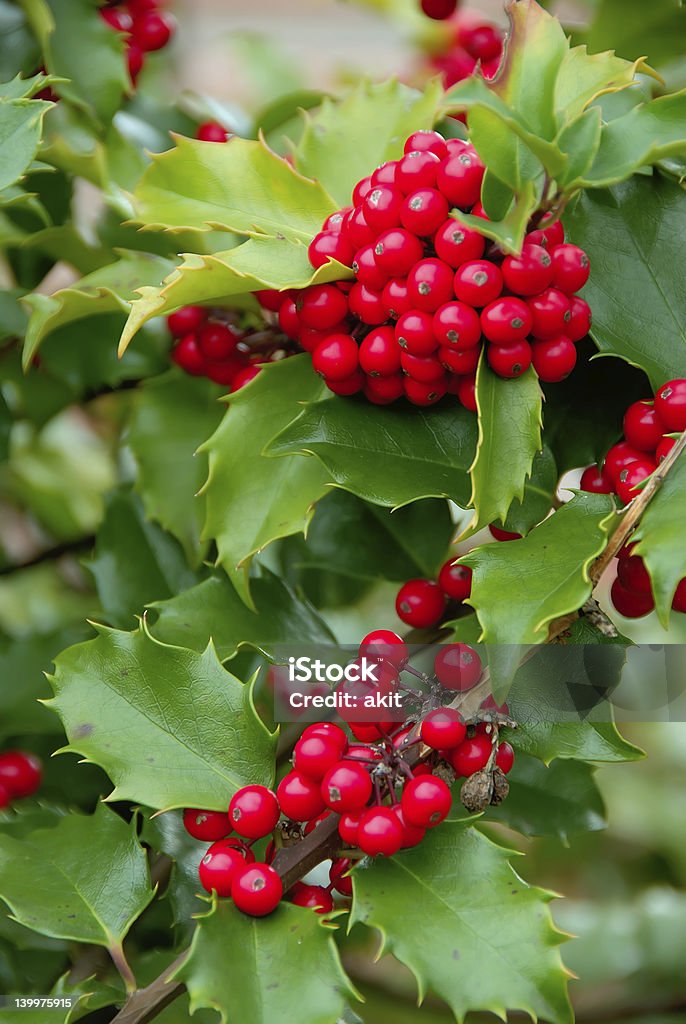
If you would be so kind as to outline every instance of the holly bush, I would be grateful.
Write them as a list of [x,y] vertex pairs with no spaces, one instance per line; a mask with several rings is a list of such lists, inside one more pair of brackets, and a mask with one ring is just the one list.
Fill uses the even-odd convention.
[[[562,933],[551,917],[553,893],[523,879],[511,859],[521,836],[563,840],[604,826],[596,766],[639,759],[641,752],[619,733],[608,698],[638,643],[677,644],[685,637],[686,347],[682,254],[686,220],[686,89],[678,91],[682,6],[601,0],[573,36],[535,0],[509,0],[506,38],[484,25],[431,26],[416,3],[369,3],[414,31],[426,53],[413,82],[360,80],[336,94],[285,92],[257,111],[231,113],[210,97],[167,98],[170,17],[146,0],[100,6],[93,0],[23,0],[1,4],[3,83],[0,87],[0,246],[0,545],[0,978],[6,994],[54,1000],[29,1002],[24,1021],[356,1022],[365,1012],[349,967],[373,939],[460,1019],[474,1010],[562,1023],[572,1019]],[[359,670],[358,654],[373,666],[371,686],[349,678],[334,693],[375,702],[371,716],[323,709],[321,724],[287,715],[289,658],[317,651]],[[593,700],[560,703],[569,681],[591,677]],[[433,17],[456,6],[424,3]]]

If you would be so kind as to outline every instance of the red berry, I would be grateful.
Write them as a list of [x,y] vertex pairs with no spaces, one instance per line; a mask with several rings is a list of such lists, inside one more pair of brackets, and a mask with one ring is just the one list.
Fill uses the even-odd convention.
[[352,265],[354,254],[354,247],[346,236],[346,232],[323,231],[318,233],[311,242],[308,249],[308,257],[311,264],[314,268],[318,268],[331,260],[336,261],[348,267]]
[[132,42],[128,42],[126,49],[127,68],[132,84],[135,85],[138,77],[143,67],[144,61],[144,54],[140,47]]
[[408,294],[415,308],[432,313],[453,298],[453,270],[449,265],[436,258],[427,258],[416,263],[407,276]]
[[525,243],[531,243],[540,245],[547,248],[550,253],[557,246],[564,242],[564,230],[561,222],[557,219],[553,224],[531,232],[525,238]]
[[522,538],[521,534],[514,532],[507,531],[492,524],[489,527],[489,531],[497,542],[505,542],[518,540]]
[[400,357],[402,369],[413,381],[430,384],[443,379],[444,375],[444,369],[436,355],[426,356],[417,356],[403,350]]
[[292,340],[298,340],[301,327],[298,315],[295,301],[288,296],[282,303],[279,309],[278,316],[279,325],[282,331]]
[[462,643],[441,646],[435,657],[434,662],[434,671],[443,688],[462,691],[470,690],[480,679],[482,672],[482,664],[478,653],[469,645]]
[[226,812],[206,811],[195,809],[185,809],[183,817],[184,827],[191,836],[202,841],[210,842],[225,838],[233,829]]
[[288,294],[274,289],[263,289],[252,293],[262,308],[274,313],[278,313],[280,309],[285,297],[292,297]]
[[371,176],[372,185],[390,185],[395,186],[397,173],[398,161],[386,161],[375,169]]
[[377,265],[386,277],[406,276],[423,256],[423,245],[416,236],[404,228],[395,228],[384,232],[378,238],[374,246],[374,253]]
[[196,138],[201,141],[216,143],[223,143],[227,141],[230,136],[230,132],[220,123],[216,121],[208,121],[199,125],[196,131]]
[[616,485],[619,498],[625,504],[629,502],[641,492],[640,484],[654,472],[656,465],[654,461],[646,457],[640,457],[619,472]]
[[[402,810],[401,804],[397,803],[390,808],[396,816],[402,827],[403,831],[402,848],[410,848],[419,845],[426,835],[426,829],[408,823]],[[421,768],[423,774],[430,774],[430,769],[425,765],[419,765],[415,772],[415,776]]]
[[635,402],[628,408],[625,414],[623,423],[625,439],[632,446],[641,451],[654,452],[663,437],[663,430],[656,413],[653,401],[644,400]]
[[498,747],[496,755],[496,765],[504,774],[508,774],[511,770],[514,764],[515,757],[513,748],[508,742],[501,742]]
[[156,51],[166,46],[174,32],[174,23],[168,16],[155,11],[151,11],[135,18],[132,32],[132,40],[144,52]]
[[322,886],[306,884],[301,882],[296,882],[290,893],[290,901],[295,905],[311,909],[320,914],[328,913],[332,911],[334,906],[333,899],[328,889]]
[[569,244],[561,244],[554,248],[551,255],[553,267],[553,285],[570,296],[581,289],[587,281],[590,273],[590,264],[587,254],[577,246]]
[[168,328],[174,337],[179,338],[189,333],[197,331],[207,319],[208,311],[204,307],[198,306],[185,306],[176,311],[168,316],[167,321]]
[[610,595],[612,604],[621,615],[627,618],[637,618],[642,617],[653,610],[654,604],[652,593],[646,594],[627,590],[617,577],[612,584]]
[[510,255],[505,258],[502,265],[502,270],[505,286],[516,295],[534,296],[551,285],[553,277],[553,269],[551,257],[545,248],[531,244],[525,244],[520,255],[516,256]]
[[459,154],[442,161],[438,169],[436,180],[438,188],[451,205],[465,209],[472,206],[479,201],[485,169],[483,164],[475,153],[470,150],[465,150]]
[[484,64],[500,58],[503,47],[502,37],[498,28],[494,25],[487,23],[470,26],[466,32],[458,33],[457,40],[473,58],[482,62],[482,70]]
[[[324,805],[321,795],[319,781],[296,770],[290,772],[282,779],[277,788],[277,797],[281,810],[286,817],[294,821],[308,821],[318,816],[324,809]],[[338,763],[338,758],[334,758],[333,763]]]
[[335,381],[325,378],[325,384],[333,393],[342,396],[349,396],[360,392],[365,386],[366,377],[359,369],[349,376],[339,381]]
[[326,773],[321,785],[321,793],[326,806],[338,813],[358,811],[367,804],[372,792],[372,782],[369,774],[363,765],[352,762],[339,762]]
[[329,742],[336,744],[341,755],[345,752],[348,742],[345,732],[339,726],[334,723],[326,722],[317,722],[309,725],[304,729],[300,739],[303,740],[312,736],[319,736],[323,737]]
[[486,352],[489,365],[497,375],[510,379],[521,376],[531,365],[532,357],[532,349],[528,341],[523,340],[507,346],[489,345]]
[[348,215],[352,211],[353,207],[346,207],[329,215],[322,226],[322,230],[327,231],[339,232],[342,230]]
[[384,323],[387,317],[382,298],[382,293],[367,287],[358,281],[350,291],[348,297],[348,304],[351,313],[364,323],[370,325],[378,325]]
[[241,852],[234,847],[226,845],[220,841],[209,848],[199,864],[199,876],[201,884],[208,893],[216,892],[219,897],[230,897],[232,884],[237,872],[247,865]]
[[234,376],[232,383],[232,389],[234,393],[248,384],[260,374],[261,370],[259,366],[246,366]]
[[357,812],[346,812],[342,814],[338,823],[338,828],[339,834],[344,843],[350,846],[356,846],[357,842],[357,835],[360,819],[363,812],[361,810]]
[[40,760],[35,754],[15,750],[11,750],[0,755],[0,783],[10,794],[12,799],[22,799],[33,795],[40,787],[42,780],[42,765]]
[[421,381],[406,377],[403,381],[403,387],[406,398],[414,405],[423,406],[429,406],[434,404],[444,397],[447,391],[446,380],[436,380],[429,382]]
[[457,375],[470,374],[475,373],[479,362],[481,352],[480,348],[473,348],[462,352],[446,346],[441,346],[438,351],[438,358],[444,368]]
[[401,808],[403,816],[408,823],[416,827],[427,828],[435,827],[443,821],[449,812],[452,804],[450,789],[443,780],[431,775],[423,775],[407,782],[403,790],[401,798]]
[[229,358],[234,352],[238,343],[242,336],[235,328],[227,324],[211,321],[202,326],[198,333],[198,345],[204,356],[211,361],[223,361]]
[[403,396],[404,392],[403,379],[400,375],[394,377],[378,378],[370,378],[365,381],[365,395],[373,404],[384,405],[389,404]]
[[385,284],[382,294],[382,300],[385,311],[388,317],[396,319],[411,309],[411,302],[409,298],[407,287],[407,283],[405,278],[393,278]]
[[434,333],[432,316],[428,312],[412,309],[400,317],[396,323],[394,333],[397,344],[402,350],[419,357],[430,356],[438,347],[438,342]]
[[347,217],[343,230],[350,244],[355,251],[375,241],[376,234],[369,225],[366,220],[363,206],[361,205],[352,210]]
[[596,463],[586,469],[582,475],[580,482],[580,489],[588,492],[597,493],[606,493],[608,494],[613,492],[613,484],[609,477],[600,468]]
[[201,376],[205,374],[207,369],[207,363],[198,345],[195,334],[189,333],[178,342],[174,347],[171,354],[172,360],[183,370],[187,373],[194,376]]
[[265,916],[273,911],[278,905],[283,895],[283,888],[281,878],[271,865],[263,864],[254,864],[239,868],[234,875],[231,890],[231,896],[238,909],[251,916]]
[[320,344],[312,355],[312,364],[315,371],[323,377],[335,381],[342,380],[352,375],[358,369],[358,347],[353,337],[347,334],[331,334],[326,341]]
[[460,224],[454,218],[449,218],[438,229],[434,237],[434,246],[438,257],[452,267],[457,268],[468,262],[477,260],[482,256],[485,246],[485,238],[476,231]]
[[118,7],[111,7],[109,8],[100,8],[98,11],[99,16],[112,28],[120,32],[129,33],[133,25],[133,20],[129,12]]
[[448,148],[445,138],[439,133],[433,130],[427,129],[416,131],[409,136],[404,145],[404,153],[419,152],[426,151],[434,153],[440,160],[448,155]]
[[539,377],[543,382],[554,383],[563,380],[570,374],[576,364],[577,358],[576,348],[571,340],[563,334],[544,341],[536,341],[532,346],[532,362]]
[[481,323],[478,315],[472,307],[458,301],[453,301],[446,303],[437,310],[433,318],[433,331],[438,343],[443,346],[453,347],[460,351],[471,349],[479,345],[481,337]]
[[676,443],[676,438],[669,436],[664,436],[659,443],[656,449],[655,454],[656,461],[658,465],[666,458]]
[[295,745],[293,762],[296,772],[308,779],[320,782],[328,769],[339,761],[341,751],[338,743],[327,739],[319,734],[300,739]]
[[359,347],[359,359],[362,370],[373,377],[396,375],[400,370],[400,349],[396,340],[394,329],[388,326],[373,328],[366,336]]
[[624,587],[628,590],[640,593],[651,594],[652,590],[651,580],[642,557],[635,555],[626,555],[619,559],[617,569],[618,578]]
[[458,4],[458,0],[421,0],[421,6],[422,10],[426,16],[435,20],[445,20],[451,17],[455,13]]
[[403,827],[391,808],[383,807],[372,807],[361,815],[357,833],[357,844],[364,853],[370,856],[392,856],[401,849],[403,838]]
[[523,300],[508,295],[495,300],[487,305],[481,314],[480,321],[482,330],[487,339],[496,345],[509,346],[526,338],[530,331],[532,324],[532,318],[529,308]]
[[681,613],[686,613],[686,578],[684,578],[678,584],[672,603],[672,609]]
[[445,220],[448,215],[449,209],[448,203],[441,193],[434,189],[424,188],[412,193],[404,199],[400,212],[401,224],[408,230],[419,236],[429,236],[435,233]]
[[360,205],[372,189],[373,186],[371,176],[367,176],[359,181],[358,181],[353,190],[352,197],[353,205],[356,206]]
[[474,413],[477,413],[476,388],[476,382],[475,375],[469,375],[460,378],[457,383],[455,392],[463,406],[468,410]]
[[573,296],[570,300],[570,310],[571,316],[565,328],[565,332],[572,341],[576,342],[580,340],[588,334],[591,326],[592,318],[590,306],[585,300],[577,296]]
[[329,877],[331,885],[343,896],[350,897],[353,895],[353,888],[352,879],[349,874],[355,863],[350,858],[338,858],[332,862],[329,871]]
[[228,814],[229,820],[236,832],[240,835],[250,839],[259,839],[272,832],[279,818],[279,807],[276,796],[270,789],[261,785],[252,785],[241,788],[231,799]]
[[218,384],[230,386],[232,390],[236,376],[243,369],[244,365],[240,357],[237,356],[220,362],[212,361],[208,361],[206,365],[206,373],[209,378]]
[[454,279],[455,294],[459,300],[473,307],[484,307],[497,298],[502,293],[503,281],[501,270],[491,262],[486,260],[472,260],[463,264],[457,269]]
[[485,768],[490,758],[492,750],[492,741],[490,735],[478,734],[466,740],[452,752],[450,762],[458,775],[468,777]]
[[370,243],[359,250],[355,255],[352,268],[359,282],[367,287],[378,291],[382,290],[389,276],[387,272],[380,267],[376,257],[376,250],[374,244]]
[[450,749],[458,746],[466,737],[466,726],[459,713],[451,708],[438,708],[428,714],[422,722],[420,730],[421,739],[429,746],[437,750]]
[[438,584],[444,592],[450,599],[462,602],[470,596],[472,580],[472,569],[467,566],[456,564],[449,559],[441,568],[438,578]]
[[535,338],[541,340],[547,340],[565,332],[567,324],[571,318],[570,301],[564,293],[554,288],[549,288],[533,298],[527,301],[533,317],[532,333]]
[[643,453],[629,445],[625,440],[616,444],[610,448],[605,458],[603,465],[603,473],[612,483],[615,490],[620,472],[632,463],[641,458]]
[[299,318],[302,323],[311,328],[322,331],[333,328],[346,318],[348,311],[348,304],[345,296],[334,284],[312,286],[303,291],[300,297],[295,300]]
[[407,662],[409,658],[409,652],[406,644],[398,634],[390,630],[378,629],[367,634],[361,642],[359,650],[360,655],[376,659],[387,660],[400,670]]
[[402,192],[397,188],[391,185],[375,185],[366,197],[362,205],[365,221],[374,232],[379,233],[398,226],[401,221],[401,210],[403,206],[404,198]]
[[436,184],[436,178],[441,162],[435,153],[428,151],[413,151],[405,154],[399,162],[396,177],[396,182],[401,191],[406,195],[412,193],[421,188],[433,188]]
[[665,432],[683,432],[686,428],[686,379],[675,379],[669,381],[660,387],[655,396],[655,409]]
[[424,579],[412,579],[404,584],[398,592],[395,605],[397,614],[402,621],[415,628],[429,628],[436,625],[442,618],[445,608],[445,600],[443,592],[437,583]]

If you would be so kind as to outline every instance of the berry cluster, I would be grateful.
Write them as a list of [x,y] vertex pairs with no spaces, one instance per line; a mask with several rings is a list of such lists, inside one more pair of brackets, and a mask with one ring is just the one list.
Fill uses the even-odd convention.
[[483,78],[492,79],[497,74],[502,57],[504,42],[504,33],[494,24],[488,21],[476,12],[459,12],[451,23],[448,47],[441,52],[433,54],[430,61],[432,69],[442,75],[444,86],[447,88],[471,76],[479,65]]
[[[237,318],[228,311],[198,306],[186,306],[171,314],[167,320],[169,329],[175,340],[171,355],[172,360],[187,373],[194,376],[205,376],[235,392],[255,378],[260,373],[259,364],[278,361],[295,353],[295,346],[270,327],[261,331],[244,331],[238,325]],[[270,293],[257,293],[257,297],[268,302]]]
[[314,723],[306,727],[294,747],[292,770],[285,775],[274,792],[262,785],[246,785],[231,798],[227,813],[189,809],[184,812],[185,829],[197,839],[212,843],[200,862],[199,877],[204,890],[232,899],[243,912],[259,917],[274,910],[283,896],[282,880],[272,864],[278,846],[271,837],[261,862],[256,861],[253,844],[275,833],[287,846],[299,842],[325,820],[337,815],[336,823],[343,851],[331,864],[328,887],[296,883],[288,895],[292,902],[326,914],[333,909],[333,890],[345,897],[353,894],[349,872],[359,856],[391,856],[422,841],[427,829],[440,825],[453,806],[449,782],[463,777],[461,799],[469,810],[480,810],[505,798],[508,788],[505,776],[514,764],[513,747],[499,739],[499,723],[508,713],[487,700],[480,718],[468,724],[454,708],[440,706],[440,696],[473,688],[481,676],[483,667],[476,651],[464,643],[441,646],[434,659],[434,679],[429,679],[409,666],[409,650],[402,638],[389,630],[377,630],[364,637],[358,654],[378,664],[380,680],[375,684],[345,681],[337,687],[360,697],[379,690],[386,693],[405,688],[400,677],[404,670],[430,683],[429,712],[401,723],[361,720],[359,710],[345,704],[340,711],[353,739],[335,722]]
[[[623,421],[624,439],[610,448],[601,466],[593,465],[586,469],[581,478],[580,489],[596,493],[615,493],[625,505],[639,494],[644,481],[650,476],[676,443],[677,435],[686,429],[686,379],[673,379],[660,387],[654,398],[635,402],[627,410]],[[618,575],[612,586],[611,597],[614,606],[624,617],[635,618],[645,615],[653,609],[654,603],[650,578],[642,559],[632,553],[633,545],[629,543],[619,554]],[[673,602],[673,609],[686,613],[686,577],[679,584]]]
[[168,43],[174,31],[174,21],[169,15],[159,10],[159,0],[125,0],[125,2],[109,2],[99,9],[100,16],[112,29],[125,35],[127,63],[131,81],[135,84],[143,66],[146,54],[164,48]]
[[0,810],[7,808],[13,801],[26,798],[33,795],[39,788],[42,780],[42,768],[40,760],[33,754],[21,751],[8,751],[0,755]]
[[543,381],[558,381],[569,375],[576,361],[575,343],[589,331],[590,311],[586,302],[575,295],[589,277],[589,260],[582,250],[565,242],[559,221],[528,233],[520,256],[505,256],[477,231],[461,226],[449,213],[454,206],[487,220],[479,200],[484,167],[471,145],[458,139],[446,140],[435,131],[418,131],[408,138],[401,160],[387,162],[355,186],[351,205],[329,216],[309,247],[310,262],[316,269],[332,258],[353,269],[356,281],[317,285],[283,296],[277,317],[285,334],[311,353],[313,366],[336,395],[362,393],[375,404],[388,404],[403,396],[422,407],[437,402],[447,393],[455,394],[465,407],[475,411],[474,381],[483,344],[490,366],[500,377],[517,378],[532,364]]
[[444,615],[447,601],[461,603],[469,598],[471,591],[472,571],[469,567],[455,564],[451,558],[441,568],[436,581],[423,578],[411,579],[402,585],[396,597],[396,612],[401,621],[414,628],[431,628],[439,624]]

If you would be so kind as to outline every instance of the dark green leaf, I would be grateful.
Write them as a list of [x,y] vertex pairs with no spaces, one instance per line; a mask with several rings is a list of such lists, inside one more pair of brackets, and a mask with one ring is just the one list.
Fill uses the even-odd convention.
[[585,36],[589,49],[594,51],[611,47],[625,58],[647,57],[651,63],[658,64],[683,54],[683,38],[686,31],[686,10],[679,0],[656,0],[648,6],[640,0],[600,0],[595,11],[595,15]]
[[42,137],[43,118],[52,105],[44,101],[24,99],[0,99],[0,145],[1,149],[0,164],[0,190],[11,186],[26,173],[36,154]]

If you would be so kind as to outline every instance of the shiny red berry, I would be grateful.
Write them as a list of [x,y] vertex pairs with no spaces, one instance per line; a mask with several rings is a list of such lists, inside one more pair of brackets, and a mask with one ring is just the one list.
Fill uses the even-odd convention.
[[366,220],[363,204],[354,208],[347,216],[343,227],[342,232],[355,251],[375,241],[376,234],[369,225]]
[[445,379],[439,379],[428,382],[414,379],[406,376],[403,380],[403,388],[406,398],[413,404],[422,407],[434,405],[444,397],[447,392],[447,387]]
[[573,342],[566,335],[560,335],[544,341],[535,341],[532,346],[532,360],[534,368],[540,379],[545,382],[552,383],[558,382],[566,378],[573,370],[577,361],[577,353]]
[[328,889],[322,886],[306,884],[301,882],[296,882],[289,894],[290,900],[294,905],[309,908],[320,914],[330,913],[333,909],[334,905],[333,899]]
[[236,832],[240,835],[250,839],[259,839],[272,832],[279,818],[279,807],[276,796],[270,789],[261,785],[250,785],[238,790],[230,800],[228,814],[229,820]]
[[515,756],[514,751],[511,745],[504,741],[499,744],[496,755],[496,765],[504,774],[508,774],[514,765]]
[[346,318],[348,311],[348,305],[346,297],[334,284],[313,285],[306,289],[296,297],[296,307],[300,321],[308,327],[321,331],[333,328]]
[[278,313],[278,318],[280,329],[292,340],[298,340],[301,328],[295,301],[290,296],[285,298],[280,307]]
[[396,177],[396,183],[404,194],[408,195],[421,188],[433,188],[436,184],[436,178],[441,162],[435,153],[427,150],[423,151],[412,151],[405,154],[399,162]]
[[658,465],[667,457],[676,443],[676,438],[669,436],[664,436],[660,441],[655,451],[655,458]]
[[655,409],[665,432],[683,432],[686,428],[686,379],[673,379],[661,386],[658,390],[655,397]]
[[434,236],[434,246],[437,256],[452,267],[457,268],[470,261],[477,260],[482,256],[485,246],[485,238],[476,231],[460,224],[454,218],[449,218],[439,227]]
[[510,296],[505,296],[497,299],[487,305],[482,311],[480,319],[482,332],[489,341],[497,345],[508,346],[525,339],[531,330],[532,318],[529,308],[523,300]]
[[378,629],[367,634],[360,643],[359,654],[368,658],[387,660],[397,668],[402,668],[407,662],[409,658],[409,651],[403,639],[396,633],[390,630]]
[[385,807],[372,807],[364,812],[360,819],[357,832],[357,844],[362,851],[369,856],[392,856],[401,849],[403,838],[403,827],[391,808]]
[[484,166],[474,151],[466,149],[458,155],[449,157],[440,164],[436,179],[437,187],[452,206],[456,206],[465,209],[474,205],[480,199],[481,187],[485,171]]
[[430,313],[421,310],[411,309],[400,317],[395,326],[394,335],[398,346],[404,351],[419,357],[429,356],[437,349],[439,343],[434,333],[434,320]]
[[678,583],[672,603],[672,608],[676,611],[682,613],[686,613],[686,577]]
[[412,193],[404,199],[400,212],[400,219],[403,227],[415,234],[424,237],[433,235],[446,219],[449,211],[448,203],[441,193],[435,189],[423,188]]
[[40,759],[34,754],[16,750],[11,750],[0,755],[0,783],[10,794],[12,799],[22,799],[33,795],[40,787],[42,780],[42,764]]
[[551,255],[553,267],[553,285],[569,296],[580,290],[587,282],[590,272],[590,264],[587,254],[577,246],[569,244],[561,244],[554,248]]
[[497,298],[502,293],[503,281],[501,270],[489,260],[472,260],[461,265],[455,273],[454,282],[455,294],[460,301],[477,308],[484,307]]
[[580,485],[580,489],[592,493],[612,493],[614,489],[612,481],[600,468],[596,463],[586,469],[581,476]]
[[649,400],[641,400],[630,405],[625,414],[623,424],[625,438],[628,444],[641,451],[654,452],[663,437],[663,429],[656,412],[654,402]]
[[131,31],[133,24],[133,19],[128,11],[119,7],[111,7],[109,8],[99,8],[98,13],[104,22],[117,31],[127,33]]
[[183,817],[184,827],[191,836],[201,841],[212,842],[226,837],[233,829],[226,812],[206,811],[195,809],[185,809]]
[[638,495],[642,489],[640,485],[654,472],[656,465],[654,461],[643,455],[620,471],[617,477],[617,493],[621,501],[626,504]]
[[527,301],[532,314],[532,335],[539,340],[547,340],[556,336],[566,333],[566,327],[571,318],[571,308],[569,298],[560,290],[553,288],[549,288]]
[[439,132],[428,129],[424,129],[414,132],[409,136],[404,145],[404,153],[427,151],[434,153],[440,160],[448,155],[448,147],[445,139]]
[[386,284],[382,292],[382,300],[386,316],[396,320],[411,308],[411,301],[408,294],[406,278],[392,278]]
[[365,324],[372,325],[380,325],[388,319],[382,297],[382,292],[369,288],[360,282],[357,282],[348,294],[348,303],[350,312]]
[[361,808],[358,812],[343,812],[338,823],[338,831],[340,836],[344,843],[350,846],[356,846],[359,823],[363,811]]
[[487,358],[490,368],[499,376],[509,379],[518,378],[531,366],[532,356],[531,346],[525,339],[508,346],[488,345],[486,352]]
[[[286,817],[294,821],[309,821],[323,812],[324,808],[324,803],[321,796],[319,780],[306,775],[297,770],[288,773],[278,785],[276,794],[281,810]],[[333,763],[337,763],[339,758],[334,758]]]
[[337,381],[349,377],[358,369],[358,347],[353,337],[347,334],[331,334],[326,341],[319,345],[312,355],[312,364],[315,371],[328,380]]
[[208,311],[205,307],[191,305],[183,307],[168,316],[167,321],[168,328],[174,337],[179,338],[189,333],[197,331],[204,323],[207,318]]
[[199,864],[199,877],[201,885],[209,893],[216,892],[219,897],[230,897],[232,884],[237,872],[246,866],[246,862],[241,852],[234,847],[225,845],[220,841],[209,848]]
[[396,611],[400,619],[407,624],[416,628],[429,628],[437,624],[442,618],[445,608],[445,597],[439,585],[433,581],[424,579],[413,579],[403,584],[396,597]]
[[390,404],[404,395],[403,378],[399,375],[393,377],[369,378],[364,382],[365,397],[374,404],[383,405]]
[[161,49],[167,45],[174,31],[174,22],[169,16],[155,11],[150,11],[135,18],[132,30],[132,41],[144,52],[152,52]]
[[207,362],[198,345],[196,334],[190,333],[178,341],[174,347],[171,354],[172,361],[188,374],[195,376],[201,376],[205,374],[207,369]]
[[522,538],[522,535],[518,533],[505,530],[491,523],[488,527],[489,531],[496,541],[501,542],[506,542],[518,540]]
[[424,356],[417,356],[405,351],[401,351],[401,365],[404,373],[413,380],[427,384],[442,380],[444,373],[444,369],[436,355]]
[[617,571],[618,577],[623,586],[628,590],[645,594],[652,594],[652,588],[651,579],[642,557],[635,555],[628,555],[618,560]]
[[374,377],[395,375],[400,372],[401,367],[400,358],[401,352],[392,327],[384,326],[374,328],[368,333],[361,343],[359,349],[359,360],[361,368],[365,373]]
[[265,916],[275,910],[283,895],[283,887],[281,878],[271,865],[257,863],[238,868],[233,879],[231,889],[231,896],[236,906],[243,912],[249,915],[258,917]]
[[431,775],[423,775],[407,782],[403,789],[400,803],[403,816],[410,825],[422,828],[433,828],[442,822],[450,811],[452,800],[449,787],[443,780]]
[[[551,224],[528,233],[525,239],[526,243],[538,244],[546,248],[550,252],[557,246],[564,242],[564,230],[561,222],[558,220]],[[543,223],[545,226],[546,222],[544,219]]]
[[334,889],[342,895],[348,897],[353,896],[353,886],[352,879],[349,873],[354,866],[354,861],[348,858],[338,858],[332,862],[329,871],[329,876],[330,882]]
[[627,590],[617,577],[611,587],[610,596],[613,606],[623,616],[630,619],[642,617],[652,611],[654,607],[654,601],[652,593],[648,594]]
[[433,316],[433,333],[438,344],[449,347],[453,347],[459,351],[463,351],[477,347],[481,339],[481,324],[479,316],[471,306],[459,301],[449,301],[440,307]]
[[353,245],[348,239],[345,232],[322,231],[315,236],[308,248],[308,256],[310,263],[314,268],[318,268],[330,261],[336,261],[351,268],[355,250]]
[[240,332],[231,325],[210,321],[201,327],[197,335],[199,348],[205,357],[210,360],[220,362],[229,358],[235,351],[238,343],[242,336]]
[[372,792],[372,782],[369,774],[363,765],[352,762],[340,762],[330,769],[325,775],[321,785],[321,794],[326,806],[338,813],[359,811],[367,804]]
[[209,121],[198,125],[196,132],[196,138],[201,141],[216,143],[223,143],[227,141],[230,136],[230,132],[220,123],[216,121]]
[[490,735],[478,734],[473,737],[466,739],[452,752],[450,761],[458,776],[469,777],[486,767],[492,752],[492,743]]
[[388,278],[388,273],[379,266],[375,253],[375,244],[371,243],[361,248],[355,255],[352,268],[359,282],[369,288],[379,291],[383,289]]
[[472,569],[464,565],[456,564],[449,559],[441,568],[438,578],[438,584],[449,599],[462,602],[470,596],[472,581]]
[[620,472],[643,456],[643,453],[636,449],[625,441],[622,441],[612,446],[608,451],[603,464],[603,473],[612,483],[615,490]]
[[448,346],[441,346],[438,351],[438,358],[444,368],[454,374],[462,375],[475,373],[478,366],[481,352],[480,347],[469,349],[465,351],[460,351]]
[[365,198],[362,205],[365,221],[373,231],[377,234],[400,225],[404,198],[403,193],[397,188],[391,185],[378,184],[372,189]]
[[583,299],[577,296],[570,297],[570,318],[565,327],[565,333],[574,343],[584,338],[589,333],[592,321],[591,309],[587,302]]
[[466,725],[458,712],[451,708],[437,708],[426,716],[422,722],[420,729],[420,735],[423,742],[436,750],[456,748],[466,737]]
[[374,253],[377,265],[387,278],[392,277],[401,277],[407,275],[422,257],[423,253],[423,245],[415,235],[403,228],[395,228],[384,232],[380,235],[374,244]]
[[475,375],[468,375],[459,378],[455,388],[455,392],[464,408],[474,413],[477,413],[476,388],[476,384]]
[[[402,827],[403,831],[402,848],[404,849],[417,846],[424,838],[426,834],[426,828],[409,824],[402,811],[401,803],[397,803],[390,808],[396,816]],[[421,768],[423,774],[430,774],[430,769],[425,765],[419,765],[415,771],[415,775]]]
[[502,265],[502,270],[505,286],[513,293],[524,296],[532,296],[539,293],[551,285],[553,278],[553,269],[551,256],[546,249],[540,246],[531,244],[525,244],[522,249],[521,254],[517,256],[510,255],[505,258]]
[[477,652],[469,645],[461,643],[441,646],[434,660],[434,671],[439,681],[444,688],[454,690],[465,691],[471,689],[480,679],[482,672],[482,662]]
[[303,737],[295,744],[293,762],[295,771],[308,779],[320,782],[330,767],[339,761],[341,754],[340,746],[336,740],[329,740],[321,735],[312,735],[308,737]]
[[453,299],[453,270],[449,265],[436,258],[427,258],[417,262],[407,276],[408,294],[414,308],[427,312],[433,313],[441,306]]

